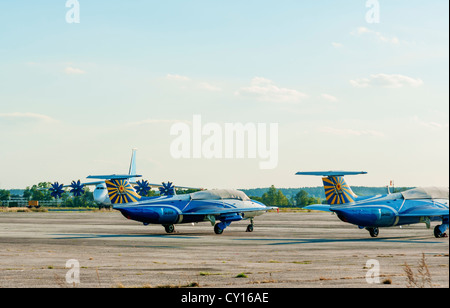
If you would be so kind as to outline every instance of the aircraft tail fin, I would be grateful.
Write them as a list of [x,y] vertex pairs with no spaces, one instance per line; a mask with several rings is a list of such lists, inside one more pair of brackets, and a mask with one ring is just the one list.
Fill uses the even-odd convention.
[[349,203],[354,202],[357,196],[346,182],[343,176],[331,176],[322,178],[325,191],[326,200],[328,204],[332,205]]
[[352,190],[345,180],[343,176],[348,175],[367,174],[367,172],[357,172],[335,171],[328,171],[326,172],[298,172],[297,175],[307,175],[324,176],[322,177],[325,192],[325,196],[328,204],[331,205],[344,204],[354,202],[357,196]]
[[[130,163],[128,175],[136,175],[136,148],[133,148],[132,150],[132,154]],[[129,181],[133,183],[137,182],[135,177],[132,178],[129,178]]]
[[112,205],[118,204],[122,204],[138,202],[142,198],[136,191],[132,185],[130,184],[129,179],[135,177],[141,177],[141,175],[101,175],[97,176],[90,176],[87,178],[100,179],[104,179],[106,184],[107,189],[110,200]]
[[112,204],[121,204],[137,202],[141,199],[141,196],[137,193],[133,187],[127,179],[112,179],[105,181],[107,188],[108,193]]

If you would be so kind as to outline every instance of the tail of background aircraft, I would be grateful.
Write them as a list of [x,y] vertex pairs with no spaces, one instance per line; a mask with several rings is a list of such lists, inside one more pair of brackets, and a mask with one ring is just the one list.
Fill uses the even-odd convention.
[[[130,164],[128,175],[136,175],[136,148],[133,148],[132,150],[132,154]],[[136,181],[136,177],[135,179],[134,177],[129,179],[129,182],[135,183]]]
[[367,172],[357,172],[335,171],[329,171],[325,172],[299,172],[295,174],[300,175],[304,175],[325,176],[322,178],[325,191],[325,195],[328,205],[344,204],[354,202],[357,196],[351,189],[349,185],[345,182],[344,176],[348,175],[367,174]]

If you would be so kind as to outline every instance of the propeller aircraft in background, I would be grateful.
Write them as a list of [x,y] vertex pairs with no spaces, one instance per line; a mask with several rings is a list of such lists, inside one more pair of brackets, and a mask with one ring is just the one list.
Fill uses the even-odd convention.
[[415,188],[403,192],[384,195],[358,197],[351,189],[344,179],[344,175],[350,175],[367,174],[367,172],[326,171],[328,172],[299,172],[295,175],[303,175],[322,176],[327,204],[318,204],[305,207],[307,209],[323,211],[336,213],[339,219],[345,222],[356,225],[361,229],[365,228],[373,238],[379,236],[379,227],[388,227],[406,225],[420,223],[425,223],[427,228],[431,228],[431,221],[442,221],[442,225],[437,225],[434,229],[434,236],[437,238],[446,237],[446,232],[449,226],[449,188],[438,188],[434,187],[422,188]]
[[[94,201],[98,204],[100,208],[105,207],[111,208],[112,204],[107,191],[105,180],[82,183],[79,179],[78,181],[74,181],[69,185],[65,185],[58,182],[53,183],[49,189],[52,197],[57,198],[61,198],[62,194],[66,192],[63,188],[70,188],[69,192],[78,197],[84,194],[86,186],[95,186],[93,193]],[[136,185],[135,187],[138,193],[143,196],[146,196],[152,188],[158,188],[161,194],[165,195],[170,194],[175,194],[175,189],[198,189],[189,187],[177,186],[175,187],[171,182],[159,184],[152,184],[145,180],[140,181],[136,181],[136,149],[132,149],[132,154],[129,169],[127,176],[129,176],[129,182]]]

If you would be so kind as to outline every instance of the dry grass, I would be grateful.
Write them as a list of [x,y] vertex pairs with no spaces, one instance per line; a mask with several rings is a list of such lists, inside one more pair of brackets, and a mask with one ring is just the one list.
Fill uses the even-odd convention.
[[0,212],[10,212],[14,213],[23,212],[29,213],[30,212],[47,212],[49,211],[45,208],[36,208],[18,207],[1,207],[0,210]]
[[417,272],[416,274],[411,267],[405,262],[404,269],[407,279],[407,288],[421,288],[432,287],[432,278],[428,266],[426,262],[425,254],[422,252],[422,258],[419,260]]

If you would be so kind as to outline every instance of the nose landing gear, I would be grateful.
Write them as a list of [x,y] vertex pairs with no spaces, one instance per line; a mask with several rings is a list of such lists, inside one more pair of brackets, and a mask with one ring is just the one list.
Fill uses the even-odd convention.
[[434,236],[437,238],[444,238],[449,236],[444,232],[447,230],[447,227],[444,225],[437,225],[434,229]]
[[252,220],[251,218],[250,223],[247,227],[246,232],[253,232],[254,228],[253,219]]

